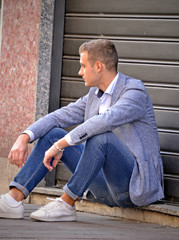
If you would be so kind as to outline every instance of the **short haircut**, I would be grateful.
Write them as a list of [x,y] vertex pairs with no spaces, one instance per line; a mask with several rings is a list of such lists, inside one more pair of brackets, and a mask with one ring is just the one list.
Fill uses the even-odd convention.
[[82,44],[79,49],[79,54],[83,53],[84,52],[88,52],[88,59],[91,65],[93,66],[96,62],[96,61],[100,61],[105,65],[107,70],[110,71],[117,71],[118,61],[118,55],[115,46],[112,41],[103,39],[96,39],[98,40],[93,40]]

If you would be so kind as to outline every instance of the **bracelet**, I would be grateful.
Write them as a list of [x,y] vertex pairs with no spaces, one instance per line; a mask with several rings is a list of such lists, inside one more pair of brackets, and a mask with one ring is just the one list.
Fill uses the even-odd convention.
[[54,144],[53,146],[60,152],[63,152],[64,150],[65,149],[61,149]]
[[61,155],[60,154],[58,151],[57,152],[55,148],[52,148],[52,149],[57,155]]

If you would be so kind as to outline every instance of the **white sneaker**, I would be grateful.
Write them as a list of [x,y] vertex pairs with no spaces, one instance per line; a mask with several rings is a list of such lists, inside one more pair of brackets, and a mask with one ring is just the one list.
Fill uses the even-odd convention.
[[22,202],[19,202],[15,205],[11,206],[7,203],[5,195],[1,195],[0,198],[0,218],[7,218],[20,219],[24,217],[24,208],[22,204]]
[[46,199],[51,200],[51,202],[32,213],[31,212],[30,218],[41,221],[76,221],[76,212],[75,207],[68,207],[61,198],[51,199],[53,198],[48,198]]

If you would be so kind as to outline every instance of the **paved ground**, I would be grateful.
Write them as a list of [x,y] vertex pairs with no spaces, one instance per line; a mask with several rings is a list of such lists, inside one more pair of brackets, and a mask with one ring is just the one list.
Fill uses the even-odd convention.
[[175,228],[145,223],[141,223],[133,221],[128,221],[117,218],[102,216],[86,213],[77,212],[78,222],[58,222],[52,223],[31,221],[29,217],[30,213],[36,209],[37,209],[37,205],[25,205],[25,219],[21,220],[0,219],[0,239],[45,239],[51,240],[55,239],[72,240],[81,239],[86,240],[90,239],[111,240],[173,240],[179,240],[179,228]]

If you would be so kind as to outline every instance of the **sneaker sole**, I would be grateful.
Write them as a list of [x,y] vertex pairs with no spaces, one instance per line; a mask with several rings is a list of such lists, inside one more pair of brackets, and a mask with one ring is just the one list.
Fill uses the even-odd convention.
[[24,217],[24,215],[14,216],[14,214],[2,213],[0,213],[0,218],[14,219],[23,219]]
[[72,217],[72,216],[67,217],[69,216],[66,216],[58,218],[49,218],[51,219],[47,218],[46,218],[35,216],[33,216],[33,215],[29,217],[33,220],[41,221],[50,222],[57,222],[70,221],[68,222],[72,221],[76,221],[77,220],[76,216]]

